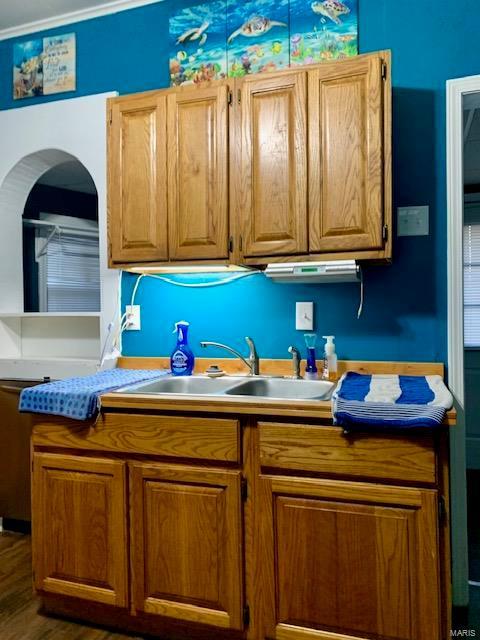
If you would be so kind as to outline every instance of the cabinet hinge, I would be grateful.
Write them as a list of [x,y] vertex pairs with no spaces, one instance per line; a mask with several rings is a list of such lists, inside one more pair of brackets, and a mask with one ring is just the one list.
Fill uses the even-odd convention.
[[238,89],[237,94],[237,100],[238,104],[241,104],[242,100],[242,93],[241,89]]
[[387,70],[388,72],[387,65],[385,62],[382,62],[381,71],[381,75],[383,80],[386,80],[387,76]]
[[250,609],[248,605],[245,605],[243,609],[243,621],[244,627],[248,627],[250,623]]
[[438,515],[439,525],[443,525],[446,519],[447,514],[446,505],[445,499],[444,496],[439,496],[438,501]]
[[389,236],[388,237],[389,230],[388,225],[383,225],[382,232],[382,238],[385,243],[387,241]]
[[229,252],[232,253],[234,249],[234,240],[232,236],[229,239]]
[[241,253],[243,250],[243,238],[244,237],[240,236],[239,241],[239,249]]
[[233,92],[230,90],[229,89],[228,96],[228,105],[232,105],[233,103]]
[[248,498],[248,482],[244,477],[241,482],[241,495],[242,501],[246,501]]
[[109,115],[109,124],[111,125],[113,121],[113,113],[111,109],[110,108]]

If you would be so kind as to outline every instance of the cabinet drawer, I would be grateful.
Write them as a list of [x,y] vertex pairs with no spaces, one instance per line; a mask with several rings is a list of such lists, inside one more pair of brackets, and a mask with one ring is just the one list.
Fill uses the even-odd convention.
[[396,480],[404,482],[418,482],[432,484],[436,483],[436,462],[434,446],[434,439],[432,435],[421,435],[408,438],[402,435],[386,437],[373,434],[363,434],[344,436],[342,429],[335,427],[259,422],[261,465],[269,468],[331,474],[347,476]]
[[33,434],[34,446],[61,447],[121,453],[130,453],[226,462],[240,462],[240,426],[238,420],[203,417],[187,417],[132,414],[103,414],[95,425],[88,426],[71,421],[50,419],[36,424]]

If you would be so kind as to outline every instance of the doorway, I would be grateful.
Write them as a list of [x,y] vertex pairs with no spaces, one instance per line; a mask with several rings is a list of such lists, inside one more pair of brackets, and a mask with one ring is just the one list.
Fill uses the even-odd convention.
[[463,628],[473,628],[480,631],[480,519],[477,508],[480,482],[480,403],[478,391],[480,380],[480,76],[476,76],[447,82],[447,167],[448,189],[448,328],[449,354],[449,384],[455,398],[459,424],[451,433],[451,487],[452,503],[453,603],[463,608]]

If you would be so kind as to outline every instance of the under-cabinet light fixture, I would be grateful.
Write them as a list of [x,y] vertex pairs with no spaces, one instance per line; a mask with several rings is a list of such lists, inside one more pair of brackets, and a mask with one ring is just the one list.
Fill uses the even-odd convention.
[[126,268],[125,271],[136,274],[166,274],[164,275],[187,274],[216,273],[228,273],[253,271],[256,270],[249,267],[234,265],[203,265],[201,266],[189,265],[183,266],[142,266]]

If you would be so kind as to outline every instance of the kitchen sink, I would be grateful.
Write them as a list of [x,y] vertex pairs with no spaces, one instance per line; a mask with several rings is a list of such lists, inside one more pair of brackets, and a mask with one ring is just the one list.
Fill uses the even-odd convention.
[[149,394],[169,394],[192,395],[216,395],[237,384],[245,378],[239,377],[229,377],[211,378],[207,376],[193,376],[177,377],[169,376],[153,381],[145,382],[126,388],[120,390],[121,393],[136,394],[136,393]]
[[280,399],[298,399],[310,400],[329,399],[333,390],[334,384],[327,381],[307,380],[285,379],[252,378],[225,391],[226,395],[247,396]]
[[160,379],[141,383],[118,390],[118,393],[165,395],[163,394],[202,396],[234,396],[278,399],[279,400],[326,400],[330,398],[334,387],[333,383],[325,381],[317,381],[257,376],[252,377],[232,376],[213,378],[205,376],[177,377],[169,376]]

